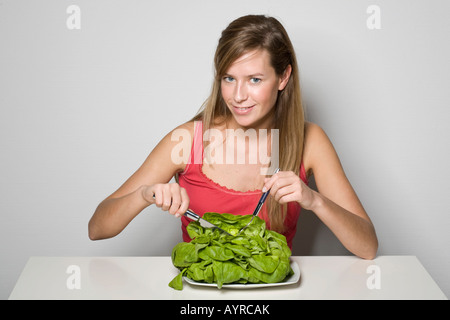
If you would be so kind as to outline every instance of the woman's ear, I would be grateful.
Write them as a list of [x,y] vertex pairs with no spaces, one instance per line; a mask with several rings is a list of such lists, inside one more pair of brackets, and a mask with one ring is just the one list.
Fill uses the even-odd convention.
[[285,88],[290,78],[290,77],[292,70],[292,66],[290,65],[288,65],[285,70],[282,76],[280,77],[279,82],[279,86],[278,90],[281,91]]

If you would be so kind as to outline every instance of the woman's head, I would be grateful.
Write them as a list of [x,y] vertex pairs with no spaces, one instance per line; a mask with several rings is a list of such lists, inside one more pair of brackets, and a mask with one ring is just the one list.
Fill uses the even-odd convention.
[[297,63],[293,46],[285,29],[277,19],[261,15],[247,15],[239,18],[230,23],[227,28],[223,31],[217,47],[214,59],[215,73],[215,81],[213,91],[215,108],[214,113],[217,121],[217,117],[227,118],[231,115],[223,98],[221,88],[223,78],[233,64],[245,55],[252,52],[263,51],[268,53],[269,61],[277,76],[282,78],[288,70],[287,85],[281,89],[275,102],[276,106],[275,121],[284,116],[286,103],[291,103],[280,97],[287,96],[288,100],[296,99],[295,91],[299,91],[299,80]]
[[216,77],[221,77],[225,74],[232,63],[249,51],[261,50],[265,50],[269,53],[271,64],[277,74],[281,76],[289,65],[296,65],[294,50],[287,34],[284,28],[279,21],[274,18],[260,15],[248,15],[237,19],[230,23],[228,27],[223,31],[216,50],[214,61],[216,73]]

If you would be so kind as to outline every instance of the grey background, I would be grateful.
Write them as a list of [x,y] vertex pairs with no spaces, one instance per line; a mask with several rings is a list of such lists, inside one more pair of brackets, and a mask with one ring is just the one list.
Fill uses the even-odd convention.
[[[146,208],[118,237],[93,243],[87,237],[87,223],[99,202],[121,185],[139,166],[158,141],[171,129],[192,117],[209,93],[213,72],[212,57],[221,31],[232,20],[244,14],[261,13],[275,16],[284,24],[295,46],[300,66],[303,94],[308,119],[321,125],[334,143],[348,176],[375,225],[380,242],[379,255],[416,255],[445,293],[450,296],[449,199],[450,71],[449,19],[450,1],[391,1],[331,0],[289,1],[285,0],[229,1],[125,1],[85,0],[61,1],[1,0],[0,8],[0,298],[7,299],[29,256],[122,256],[169,255],[173,246],[181,240],[180,221],[155,208]],[[293,251],[294,255],[340,255],[348,253],[311,211],[301,214]],[[81,8],[81,30],[68,30],[66,8],[73,3]],[[368,5],[381,7],[381,30],[369,30],[366,25]]]

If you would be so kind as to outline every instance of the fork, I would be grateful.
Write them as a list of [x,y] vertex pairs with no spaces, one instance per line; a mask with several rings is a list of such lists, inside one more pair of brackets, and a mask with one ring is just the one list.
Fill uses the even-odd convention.
[[[253,220],[256,215],[257,217],[259,213],[271,189],[270,189],[265,192],[262,195],[254,211],[251,219],[239,232],[236,236],[239,236],[244,229],[248,227]],[[279,172],[280,168],[277,168],[273,174],[273,175]]]

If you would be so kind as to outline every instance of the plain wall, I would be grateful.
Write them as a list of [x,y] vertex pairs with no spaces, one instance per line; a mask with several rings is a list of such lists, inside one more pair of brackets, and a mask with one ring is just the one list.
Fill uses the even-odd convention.
[[[289,1],[283,0],[229,1],[45,0],[3,0],[0,6],[0,298],[7,299],[29,256],[123,256],[170,255],[173,246],[181,240],[180,221],[154,207],[145,209],[121,234],[113,239],[93,242],[87,237],[87,224],[98,203],[119,187],[140,165],[159,140],[173,128],[190,119],[208,96],[213,76],[213,55],[221,31],[235,18],[249,13],[268,14],[276,17],[284,24],[295,46],[300,66],[302,91],[308,120],[321,125],[333,142],[348,176],[375,225],[380,244],[378,255],[416,255],[446,295],[450,297],[449,210],[450,147],[450,44],[448,40],[450,29],[450,1],[402,0],[393,1],[329,0]],[[293,255],[349,255],[327,228],[309,211],[301,214]],[[71,4],[81,8],[81,29],[68,29],[66,22],[72,15],[65,11]],[[371,19],[370,4],[380,7],[381,29],[369,29],[366,21]]]

